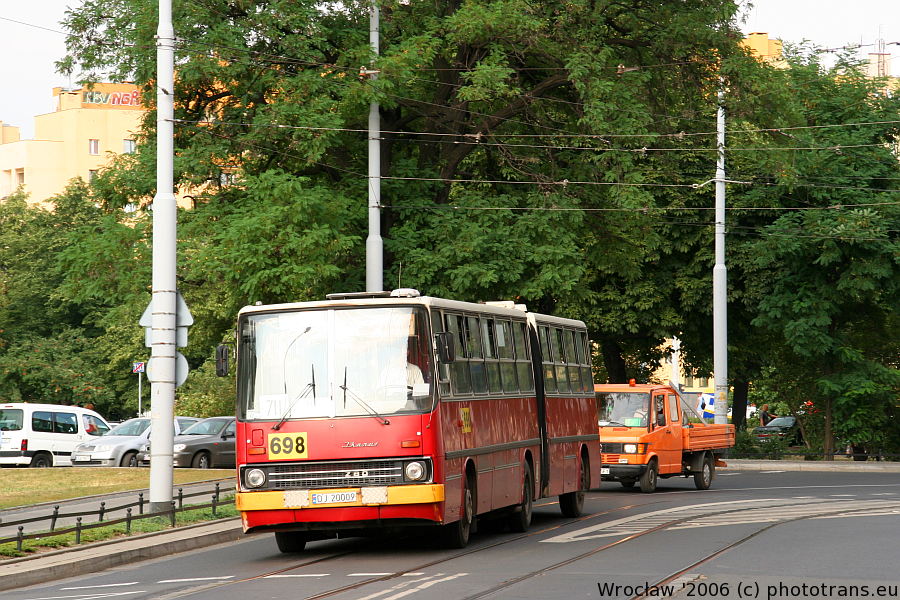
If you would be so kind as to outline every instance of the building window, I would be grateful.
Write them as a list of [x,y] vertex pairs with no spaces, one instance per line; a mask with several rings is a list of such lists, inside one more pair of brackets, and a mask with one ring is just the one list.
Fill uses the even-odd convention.
[[25,174],[24,169],[17,169],[16,172],[16,186],[20,186],[25,184]]
[[136,148],[136,144],[135,140],[131,139],[123,139],[123,154],[130,154],[134,153]]
[[89,139],[89,154],[94,155],[99,155],[100,151],[99,150],[99,139]]
[[97,178],[98,174],[98,170],[92,170],[89,170],[89,174],[88,181],[89,183],[93,183]]

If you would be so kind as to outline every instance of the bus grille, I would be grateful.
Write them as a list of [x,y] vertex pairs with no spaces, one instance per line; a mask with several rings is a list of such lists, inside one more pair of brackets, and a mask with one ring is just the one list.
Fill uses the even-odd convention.
[[606,442],[601,442],[601,452],[604,454],[611,453],[618,454],[623,452],[624,443],[612,442],[614,443]]
[[309,489],[392,485],[403,484],[403,462],[398,460],[370,460],[366,461],[327,462],[273,465],[263,466],[267,473],[267,482],[263,489]]

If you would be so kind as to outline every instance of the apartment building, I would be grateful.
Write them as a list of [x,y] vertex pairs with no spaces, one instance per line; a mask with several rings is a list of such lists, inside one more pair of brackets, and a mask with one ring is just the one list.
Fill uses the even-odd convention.
[[140,102],[140,92],[134,84],[97,83],[92,86],[69,90],[55,87],[52,94],[58,99],[56,111],[35,117],[35,136],[33,140],[21,140],[18,128],[0,123],[0,199],[14,192],[20,185],[28,195],[30,204],[47,204],[50,199],[63,191],[70,180],[77,177],[90,182],[100,169],[107,165],[114,154],[129,153],[135,151],[135,136],[145,111]]

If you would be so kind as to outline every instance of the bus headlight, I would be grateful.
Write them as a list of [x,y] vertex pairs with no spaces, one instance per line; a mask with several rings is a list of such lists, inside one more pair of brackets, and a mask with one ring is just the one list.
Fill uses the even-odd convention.
[[637,453],[637,444],[624,444],[623,449],[625,454],[633,454]]
[[247,470],[244,477],[246,485],[251,488],[259,488],[265,484],[267,478],[264,470],[256,468]]
[[406,464],[404,470],[405,478],[410,481],[419,481],[424,480],[427,476],[427,470],[425,464],[420,461],[413,461]]

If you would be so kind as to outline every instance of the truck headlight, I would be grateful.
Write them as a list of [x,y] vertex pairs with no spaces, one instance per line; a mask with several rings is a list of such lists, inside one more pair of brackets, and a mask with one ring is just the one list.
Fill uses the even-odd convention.
[[245,472],[244,480],[248,487],[253,488],[258,488],[263,486],[266,482],[266,472],[256,467]]
[[425,479],[427,475],[427,470],[425,464],[421,461],[413,461],[405,464],[404,472],[406,479],[412,481],[420,481]]
[[637,444],[624,444],[623,451],[624,449],[624,453],[631,454],[636,454],[637,452]]

